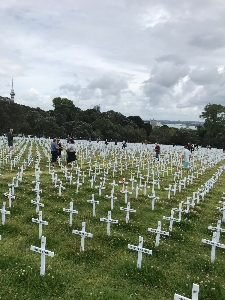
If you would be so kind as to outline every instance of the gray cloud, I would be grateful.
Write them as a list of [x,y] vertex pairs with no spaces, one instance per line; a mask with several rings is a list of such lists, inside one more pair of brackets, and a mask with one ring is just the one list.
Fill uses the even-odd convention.
[[79,84],[75,85],[71,84],[64,84],[62,85],[58,88],[64,92],[72,92],[76,93],[80,91],[81,87]]
[[224,42],[225,35],[223,34],[219,34],[214,32],[210,34],[197,35],[193,36],[190,41],[190,45],[201,48],[201,49],[206,50],[215,50],[221,48],[223,48],[225,45],[225,40]]
[[154,59],[156,60],[156,61],[160,63],[161,62],[171,62],[175,64],[182,64],[182,66],[185,62],[185,59],[184,59],[178,55],[169,54],[167,55],[162,55]]
[[219,85],[223,82],[224,85],[225,81],[224,73],[220,74],[219,73],[217,68],[215,67],[209,67],[211,68],[207,68],[201,69],[203,68],[197,68],[195,69],[189,74],[190,80],[196,84],[201,85],[213,84],[214,83]]
[[96,91],[96,89],[99,89],[101,92],[103,98],[109,96],[114,96],[120,98],[120,96],[121,92],[122,92],[128,88],[128,85],[124,78],[113,78],[112,76],[108,75],[105,74],[99,78],[93,80],[88,84],[87,89],[90,90]]

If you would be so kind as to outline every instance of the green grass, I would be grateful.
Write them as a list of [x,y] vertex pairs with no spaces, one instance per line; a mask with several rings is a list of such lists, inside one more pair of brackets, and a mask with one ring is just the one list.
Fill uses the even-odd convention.
[[[12,201],[12,207],[4,225],[0,225],[0,233],[2,237],[0,244],[0,280],[1,284],[0,297],[5,300],[12,299],[111,299],[119,300],[132,299],[142,300],[147,299],[154,300],[173,299],[175,293],[191,297],[192,283],[200,284],[199,300],[213,299],[220,300],[225,299],[224,269],[225,270],[224,249],[216,249],[216,258],[215,263],[211,265],[211,247],[200,242],[202,238],[212,239],[212,232],[206,228],[210,225],[215,226],[218,219],[222,218],[222,213],[216,210],[224,189],[225,171],[202,201],[186,214],[182,214],[182,223],[175,223],[169,237],[161,236],[159,247],[155,247],[156,235],[147,231],[149,227],[156,228],[159,220],[162,222],[162,230],[168,231],[170,221],[162,220],[163,215],[169,216],[172,208],[177,207],[180,201],[185,201],[187,196],[192,196],[192,192],[209,179],[223,162],[209,169],[183,191],[167,199],[168,192],[163,189],[173,182],[173,175],[164,177],[159,191],[155,185],[156,196],[160,197],[155,203],[155,210],[151,211],[151,200],[143,195],[143,189],[139,194],[138,199],[135,198],[135,191],[127,197],[132,209],[136,209],[137,213],[130,213],[130,221],[126,224],[126,212],[120,211],[119,207],[125,207],[124,194],[120,193],[122,185],[116,186],[114,195],[119,199],[115,200],[111,218],[119,220],[119,224],[111,224],[111,235],[107,236],[105,222],[100,222],[98,218],[107,217],[111,201],[104,196],[110,193],[112,187],[108,183],[115,179],[116,183],[123,178],[129,179],[131,170],[135,170],[131,165],[124,171],[122,177],[118,171],[113,179],[111,171],[107,177],[106,189],[102,191],[102,196],[98,196],[98,189],[91,189],[86,177],[85,182],[79,189],[76,195],[76,185],[69,185],[60,169],[56,167],[58,176],[62,181],[67,190],[62,190],[62,196],[58,197],[58,190],[51,181],[51,177],[46,166],[46,160],[43,153],[40,167],[43,172],[40,176],[41,201],[45,206],[41,209],[43,213],[43,219],[49,222],[48,226],[43,225],[42,229],[47,241],[46,249],[54,251],[54,258],[46,257],[46,273],[44,277],[40,276],[40,255],[30,250],[31,245],[40,247],[40,241],[38,237],[38,224],[32,223],[31,218],[37,218],[35,205],[31,204],[31,200],[35,200],[35,193],[31,191],[33,186],[34,163],[24,171],[23,180],[15,190],[16,199]],[[8,191],[8,184],[17,172],[17,167],[10,171],[9,165],[5,165],[1,169],[0,191],[2,202],[7,200],[3,193]],[[143,247],[153,250],[151,255],[143,254],[141,269],[137,269],[137,252],[128,249],[127,244],[137,245],[140,234],[144,238]],[[86,224],[86,232],[93,233],[93,238],[85,238],[85,251],[80,253],[80,237],[71,233],[74,228],[80,230],[84,220]],[[63,212],[63,208],[69,208],[70,201],[74,201],[74,207],[79,213],[73,215],[73,225],[69,227],[69,214]],[[92,217],[92,204],[86,202],[91,198],[92,192],[100,203],[96,207],[96,217]],[[225,235],[221,233],[220,243],[225,243]],[[94,186],[99,185],[100,180],[98,175]],[[33,157],[35,157],[35,148],[33,144]],[[141,167],[142,175],[147,174]],[[151,194],[151,189],[147,189],[147,194]],[[129,181],[128,190],[132,187]],[[83,171],[88,167],[84,164]],[[26,151],[21,160],[26,157]],[[95,152],[95,158],[100,160]],[[176,211],[174,217],[179,216]],[[111,158],[107,156],[106,161]],[[223,222],[221,227],[225,228]]]

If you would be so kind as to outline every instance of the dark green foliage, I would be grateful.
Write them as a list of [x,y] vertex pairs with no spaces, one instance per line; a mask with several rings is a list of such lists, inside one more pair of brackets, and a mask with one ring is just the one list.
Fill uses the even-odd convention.
[[106,140],[104,139],[121,141],[125,140],[129,142],[144,142],[149,141],[152,143],[184,145],[188,143],[202,145],[204,146],[209,145],[219,148],[225,148],[225,106],[214,104],[207,104],[200,117],[205,119],[204,127],[199,126],[196,131],[186,128],[177,129],[166,126],[152,128],[150,124],[145,122],[138,116],[131,116],[127,117],[117,112],[111,110],[102,113],[94,109],[88,109],[83,111],[74,105],[71,99],[57,97],[52,100],[53,104],[54,110],[45,111],[38,108],[34,108],[10,102],[0,98],[0,126],[2,134],[8,132],[9,128],[13,128],[15,134],[22,133],[26,135],[31,134],[38,136],[39,135],[47,137],[65,137],[68,135],[78,139],[87,139],[91,137],[93,141],[97,139]]

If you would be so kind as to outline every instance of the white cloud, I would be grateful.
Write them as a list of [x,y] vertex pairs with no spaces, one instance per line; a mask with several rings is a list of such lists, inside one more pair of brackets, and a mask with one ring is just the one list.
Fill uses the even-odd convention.
[[225,104],[223,61],[225,54],[225,3],[221,1],[206,1],[202,6],[202,0],[178,1],[129,0],[119,1],[68,1],[51,0],[47,1],[10,0],[0,3],[0,38],[1,42],[0,53],[0,95],[9,96],[12,75],[14,78],[15,102],[51,110],[53,97],[64,95],[75,102],[73,103],[83,109],[89,108],[91,103],[100,104],[103,110],[113,109],[127,115],[139,114],[142,118],[179,119],[197,119],[201,111],[208,102]]

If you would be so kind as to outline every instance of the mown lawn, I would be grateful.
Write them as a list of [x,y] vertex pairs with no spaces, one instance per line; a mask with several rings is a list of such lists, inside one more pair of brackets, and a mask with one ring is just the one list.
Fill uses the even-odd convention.
[[[115,197],[112,218],[118,220],[119,224],[111,224],[111,235],[107,237],[106,228],[107,224],[98,220],[107,216],[110,209],[110,200],[104,196],[110,194],[112,186],[108,184],[115,179],[116,183],[123,178],[129,179],[131,170],[136,170],[130,164],[121,177],[119,170],[112,179],[112,171],[107,176],[106,189],[102,191],[102,196],[98,196],[98,188],[91,189],[87,176],[77,195],[75,185],[70,186],[63,173],[57,165],[56,169],[58,177],[62,180],[66,189],[62,191],[62,197],[58,196],[58,189],[54,187],[46,165],[47,159],[42,155],[40,166],[42,172],[40,176],[41,202],[45,204],[42,210],[44,219],[50,224],[42,227],[47,240],[46,249],[55,252],[54,258],[46,257],[46,273],[44,277],[40,276],[41,255],[30,250],[30,245],[41,246],[38,236],[39,225],[31,222],[31,218],[37,218],[36,206],[30,203],[36,196],[32,189],[34,185],[34,162],[26,169],[22,181],[15,190],[16,200],[12,200],[12,207],[4,225],[0,225],[0,233],[2,237],[0,244],[0,280],[1,284],[0,295],[2,299],[113,299],[117,300],[134,299],[166,300],[173,299],[175,293],[191,297],[192,283],[200,284],[199,300],[213,299],[220,300],[225,299],[225,284],[224,280],[225,262],[225,250],[216,248],[216,262],[211,265],[211,246],[206,245],[201,242],[202,238],[212,239],[212,231],[207,229],[209,225],[216,226],[217,220],[222,218],[222,214],[216,208],[224,190],[225,171],[220,177],[203,201],[190,210],[188,214],[183,214],[181,223],[175,223],[169,237],[161,236],[159,247],[155,247],[156,234],[148,232],[148,227],[157,228],[158,221],[162,221],[162,230],[169,230],[169,221],[163,220],[163,216],[170,216],[170,212],[173,207],[178,207],[180,201],[186,201],[187,197],[210,178],[224,161],[209,169],[184,190],[167,200],[168,192],[163,189],[173,182],[173,175],[165,176],[162,181],[160,190],[155,186],[156,196],[160,197],[155,203],[155,211],[151,210],[151,200],[143,195],[143,189],[136,200],[134,191],[128,197],[132,209],[136,209],[137,213],[130,213],[130,221],[126,224],[126,212],[120,210],[120,206],[125,208],[124,195],[120,193],[122,185],[115,187]],[[0,184],[1,203],[7,200],[3,193],[8,191],[8,184],[18,171],[17,167],[10,171],[10,167],[6,165],[1,167],[2,178]],[[139,235],[144,237],[143,247],[152,250],[152,255],[143,254],[142,269],[137,269],[137,252],[128,249],[128,244],[138,245]],[[73,229],[81,230],[81,224],[86,221],[86,232],[93,233],[93,238],[85,238],[85,252],[80,252],[80,236],[72,234]],[[70,201],[74,201],[74,207],[79,213],[73,215],[73,225],[69,227],[69,214],[64,212],[62,208],[69,208]],[[96,217],[92,217],[92,204],[88,203],[93,193],[100,204],[96,206]],[[225,243],[225,235],[221,233],[220,243]],[[99,185],[101,176],[97,176],[95,186]],[[84,164],[82,171],[87,169],[88,165]],[[143,175],[147,174],[146,170],[141,170]],[[127,189],[131,191],[131,181]],[[33,147],[33,156],[35,157],[35,147]],[[151,195],[151,188],[146,192]],[[27,156],[26,151],[21,160]],[[110,157],[106,157],[106,164]],[[178,212],[173,215],[178,217]],[[73,175],[77,178],[74,170]],[[221,227],[225,228],[223,222]],[[99,158],[95,156],[93,160]]]

